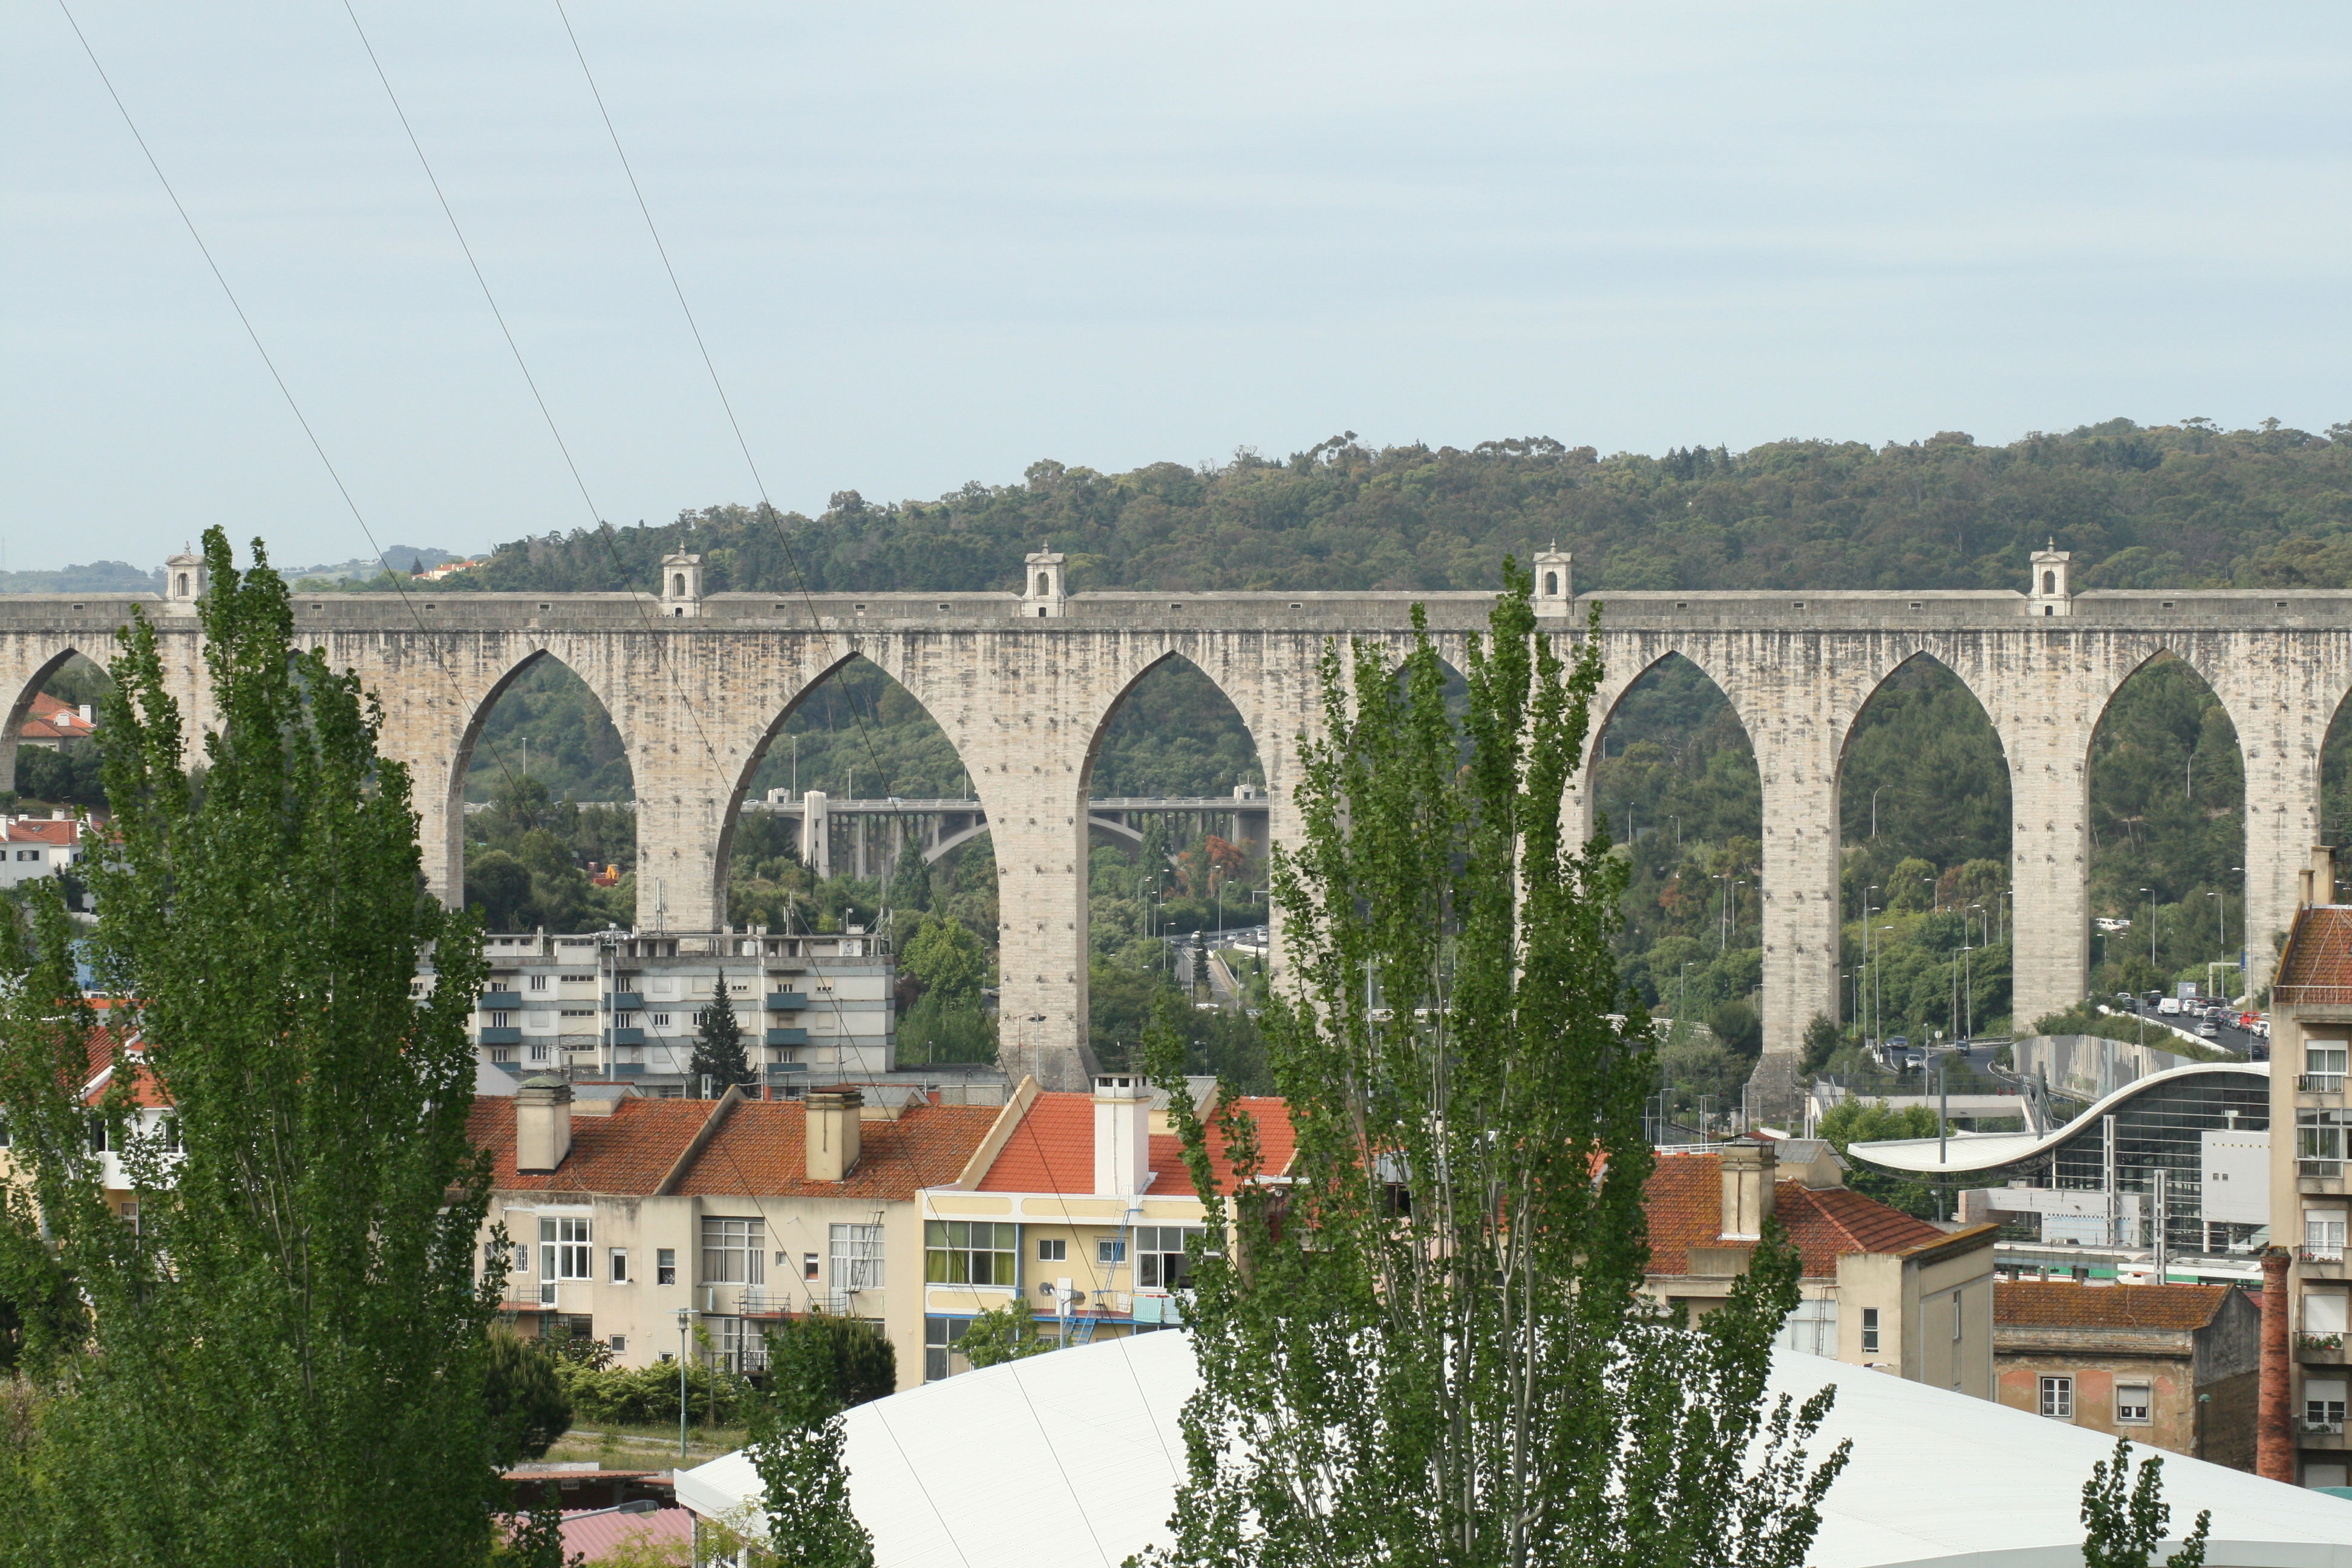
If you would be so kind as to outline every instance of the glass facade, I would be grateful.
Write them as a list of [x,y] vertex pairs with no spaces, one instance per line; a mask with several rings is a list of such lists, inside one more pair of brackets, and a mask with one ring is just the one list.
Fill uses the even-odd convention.
[[[2256,1072],[2226,1071],[2189,1077],[2154,1085],[2124,1099],[2115,1110],[2116,1185],[2121,1192],[2143,1194],[2142,1211],[2153,1224],[2155,1193],[2159,1172],[2169,1174],[2168,1241],[2174,1249],[2185,1251],[2222,1250],[2249,1240],[2259,1226],[2215,1221],[2209,1229],[2202,1214],[2203,1133],[2209,1131],[2263,1131],[2270,1127],[2270,1082]],[[2047,1163],[2039,1173],[2020,1169],[1986,1173],[2000,1179],[2021,1175],[2035,1184],[2071,1190],[2100,1191],[2104,1184],[2104,1132],[2101,1118],[2078,1122],[2042,1160]]]

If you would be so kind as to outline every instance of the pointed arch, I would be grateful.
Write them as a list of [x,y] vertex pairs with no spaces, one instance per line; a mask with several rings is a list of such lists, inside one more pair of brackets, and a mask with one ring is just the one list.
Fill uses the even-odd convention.
[[1589,747],[1586,793],[1596,825],[1605,825],[1629,863],[1623,923],[1616,940],[1625,979],[1667,1014],[1705,1017],[1722,1012],[1725,1029],[1744,1028],[1748,1019],[1734,1007],[1751,1008],[1762,984],[1762,783],[1749,731],[1725,686],[1680,649],[1662,649],[1609,696]]
[[[57,699],[73,709],[96,702],[95,693],[111,689],[112,682],[102,664],[71,645],[52,652],[26,678],[7,712],[4,743],[0,743],[0,788],[19,791],[17,766],[26,747],[52,750],[61,758],[74,752],[78,742],[70,736],[26,738],[26,724],[34,716],[37,700],[51,688],[79,675],[75,688]],[[94,777],[77,780],[91,789],[69,788],[74,803],[94,805],[99,802],[80,798],[96,786]],[[79,728],[78,721],[50,728]],[[91,770],[86,763],[78,771],[88,775]]]
[[544,647],[530,650],[499,676],[474,707],[458,743],[448,778],[447,817],[453,847],[453,882],[463,904],[481,907],[491,929],[586,930],[634,923],[637,843],[635,777],[625,744],[603,698],[568,662]]
[[2242,927],[2242,868],[2245,847],[2245,763],[2234,718],[2206,673],[2181,652],[2160,646],[2131,669],[2107,695],[2093,730],[2085,763],[2089,835],[2089,902],[2095,921],[2131,921],[2127,942],[2115,930],[2095,950],[2095,992],[2204,977],[2200,965],[2240,957],[2228,934]]

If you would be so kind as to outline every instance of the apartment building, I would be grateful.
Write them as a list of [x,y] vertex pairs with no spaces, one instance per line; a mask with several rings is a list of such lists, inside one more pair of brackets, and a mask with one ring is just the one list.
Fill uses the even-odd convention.
[[1979,1225],[1949,1232],[1846,1188],[1837,1155],[1819,1140],[1742,1139],[1710,1151],[1661,1153],[1645,1192],[1651,1258],[1644,1292],[1697,1318],[1727,1300],[1736,1280],[1746,1273],[1766,1219],[1778,1219],[1802,1258],[1801,1299],[1780,1332],[1783,1347],[1879,1370],[1988,1400],[1996,1398],[1993,1353],[1995,1226]]
[[2241,1469],[2253,1468],[2261,1313],[2242,1289],[2188,1284],[2093,1285],[2065,1281],[2003,1281],[1995,1286],[1994,1344],[2000,1402],[2033,1414]]
[[519,1078],[535,1075],[629,1082],[649,1098],[696,1098],[702,1090],[688,1074],[701,1016],[722,982],[762,1084],[776,1097],[797,1097],[808,1084],[877,1079],[895,1067],[894,962],[886,938],[854,928],[841,934],[784,935],[749,928],[713,932],[622,931],[570,934],[496,934],[485,939],[490,974],[474,1018],[479,1061]]
[[513,1094],[477,1098],[469,1131],[493,1159],[495,1193],[480,1240],[482,1266],[507,1265],[504,1311],[524,1334],[604,1339],[623,1364],[645,1366],[681,1349],[740,1372],[763,1371],[768,1328],[817,1310],[873,1321],[895,1345],[901,1387],[922,1381],[925,1298],[919,1269],[925,1242],[918,1194],[963,1173],[997,1125],[1003,1108],[934,1105],[914,1093],[824,1088],[790,1100],[749,1100],[737,1089],[714,1100],[646,1097],[631,1084],[576,1085],[551,1075],[527,1079]]
[[61,807],[41,815],[0,815],[0,887],[13,888],[28,881],[54,875],[81,862],[85,852],[83,824]]
[[[977,1313],[1018,1303],[1041,1331],[1067,1343],[1151,1331],[1181,1322],[1188,1269],[1188,1244],[1205,1230],[1205,1206],[1196,1194],[1168,1113],[1168,1097],[1135,1074],[1097,1076],[1092,1094],[1039,1092],[1034,1079],[1022,1080],[968,1166],[954,1179],[927,1186],[918,1196],[926,1251],[923,1298],[926,1380],[938,1380],[969,1369],[956,1347]],[[1279,1099],[1242,1099],[1235,1103],[1255,1124],[1263,1174],[1286,1174],[1295,1148],[1286,1109]],[[1210,1157],[1221,1190],[1230,1191],[1235,1173],[1213,1126]],[[1191,1086],[1205,1117],[1213,1109],[1215,1080],[1203,1079]]]
[[2263,1472],[2311,1486],[2344,1486],[2352,1480],[2352,1453],[2345,1434],[2347,1396],[2347,1291],[2352,1289],[2345,1261],[2347,1220],[2352,1220],[2352,1184],[2347,1184],[2346,1141],[2352,1110],[2346,1095],[2347,1051],[2352,1051],[2352,907],[2336,903],[2334,852],[2319,847],[2301,877],[2298,909],[2278,963],[2272,991],[2272,1146],[2270,1165],[2271,1253],[2266,1257],[2265,1312],[2275,1300],[2286,1317],[2287,1356],[2263,1374],[2284,1384],[2280,1412],[2285,1430],[2265,1434],[2273,1447]]
[[[144,1064],[144,1045],[134,1021],[119,1039],[114,1026],[101,1020],[86,1037],[86,1064],[78,1092],[89,1111],[87,1134],[89,1151],[98,1158],[99,1182],[110,1208],[127,1220],[137,1221],[139,1202],[120,1141],[125,1136],[163,1141],[167,1163],[176,1141],[170,1099]],[[122,1128],[110,1128],[100,1110],[120,1084],[127,1089],[131,1109]],[[11,1154],[12,1140],[5,1116],[0,1116],[0,1181],[13,1180],[16,1173]],[[90,1000],[102,1017],[120,1005],[103,997]]]

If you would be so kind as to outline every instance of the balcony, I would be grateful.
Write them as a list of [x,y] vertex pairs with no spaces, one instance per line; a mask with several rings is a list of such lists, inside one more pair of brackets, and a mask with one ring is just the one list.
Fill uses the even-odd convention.
[[2297,1174],[2299,1178],[2318,1179],[2341,1179],[2344,1162],[2340,1159],[2322,1158],[2298,1158],[2297,1163]]
[[752,1289],[737,1291],[736,1309],[738,1316],[777,1319],[791,1317],[803,1308],[799,1299],[788,1294]]
[[785,1047],[806,1046],[809,1042],[808,1031],[802,1027],[770,1027],[764,1031],[764,1044],[769,1047]]
[[643,1046],[646,1042],[646,1031],[641,1027],[614,1027],[606,1031],[606,1044],[612,1046]]
[[635,992],[614,992],[606,994],[604,1000],[605,1011],[642,1011],[645,1007],[643,994]]
[[522,996],[519,992],[504,989],[488,989],[480,994],[477,1005],[479,1010],[509,1010],[519,1009],[522,1005]]
[[615,1077],[641,1077],[647,1071],[644,1062],[622,1062],[614,1064],[612,1070]]
[[789,1011],[803,1009],[809,1005],[805,994],[793,991],[768,992],[764,1005],[766,1009],[772,1011]]
[[2344,1447],[2345,1422],[2341,1419],[2313,1419],[2308,1415],[2299,1423],[2304,1447],[2340,1450]]
[[2305,1073],[2297,1076],[2296,1086],[2299,1091],[2327,1094],[2341,1094],[2344,1089],[2346,1075],[2341,1073]]
[[2343,1268],[2345,1249],[2340,1246],[2324,1246],[2300,1245],[2294,1249],[2297,1259],[2313,1270],[2340,1274]]
[[804,1077],[809,1070],[807,1063],[771,1063],[765,1067],[765,1076],[772,1079],[788,1079],[796,1075]]
[[514,1045],[521,1042],[521,1030],[518,1027],[484,1026],[478,1030],[478,1043],[485,1046],[497,1045]]
[[2299,1361],[2308,1363],[2336,1365],[2347,1364],[2342,1333],[2304,1334],[2296,1335],[2296,1356]]

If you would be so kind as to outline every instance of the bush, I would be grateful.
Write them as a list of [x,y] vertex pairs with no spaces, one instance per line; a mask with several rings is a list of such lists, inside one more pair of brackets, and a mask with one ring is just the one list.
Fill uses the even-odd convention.
[[558,1370],[557,1358],[540,1342],[525,1340],[501,1330],[488,1335],[485,1398],[493,1424],[494,1461],[502,1468],[542,1456],[572,1425],[572,1408]]
[[957,1346],[972,1368],[978,1369],[1038,1354],[1053,1348],[1036,1333],[1034,1321],[1024,1306],[1016,1302],[978,1313]]
[[[667,1424],[677,1420],[679,1402],[679,1368],[674,1357],[642,1368],[596,1367],[580,1361],[560,1360],[554,1364],[575,1421],[635,1426]],[[728,1425],[739,1419],[749,1387],[743,1378],[692,1360],[685,1369],[688,1416],[697,1423]]]
[[888,1340],[863,1320],[817,1313],[793,1321],[770,1333],[772,1365],[789,1360],[779,1342],[785,1334],[813,1343],[820,1364],[829,1364],[832,1370],[832,1396],[845,1409],[886,1396],[897,1389],[896,1351]]

